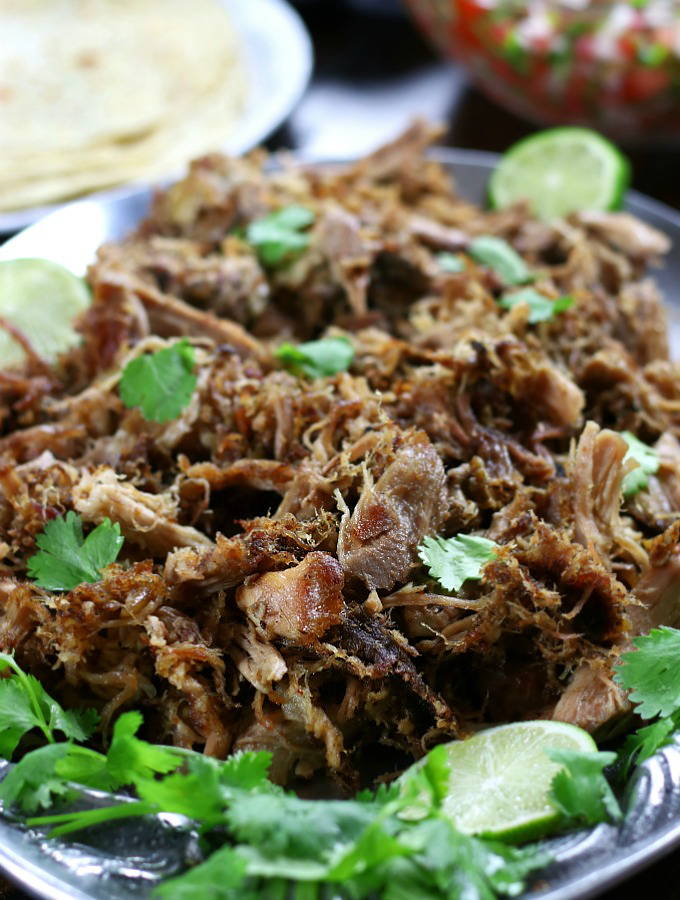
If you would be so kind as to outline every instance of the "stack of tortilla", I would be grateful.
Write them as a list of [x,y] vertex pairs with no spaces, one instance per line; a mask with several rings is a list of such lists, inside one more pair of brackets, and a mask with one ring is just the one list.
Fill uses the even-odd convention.
[[52,202],[123,182],[160,177],[174,172],[191,158],[223,146],[237,120],[245,98],[245,81],[235,33],[225,7],[217,0],[0,0],[0,212]]

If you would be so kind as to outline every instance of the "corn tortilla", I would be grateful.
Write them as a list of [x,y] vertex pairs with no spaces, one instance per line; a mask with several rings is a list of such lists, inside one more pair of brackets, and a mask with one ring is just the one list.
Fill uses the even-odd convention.
[[172,172],[192,157],[221,147],[232,130],[244,102],[245,82],[236,36],[225,8],[216,0],[0,0],[0,148],[0,210],[9,210],[57,200],[129,180],[159,177]]

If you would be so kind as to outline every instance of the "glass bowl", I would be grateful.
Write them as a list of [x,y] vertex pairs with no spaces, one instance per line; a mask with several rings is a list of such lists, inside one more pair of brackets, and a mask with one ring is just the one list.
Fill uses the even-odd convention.
[[512,112],[541,124],[578,124],[590,126],[617,139],[633,141],[656,139],[680,138],[680,3],[669,0],[631,0],[627,3],[598,0],[528,0],[406,0],[417,23],[440,51],[463,65],[479,88]]

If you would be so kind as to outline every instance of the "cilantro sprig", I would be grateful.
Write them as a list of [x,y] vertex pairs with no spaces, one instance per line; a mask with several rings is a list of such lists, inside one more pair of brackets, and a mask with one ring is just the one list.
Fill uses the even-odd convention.
[[525,303],[529,308],[529,314],[528,321],[530,325],[553,320],[555,316],[574,306],[574,299],[569,295],[565,295],[553,300],[540,293],[532,288],[525,288],[502,296],[498,302],[502,308],[509,310],[520,304]]
[[663,625],[658,629],[652,629],[650,633],[633,639],[634,650],[621,655],[621,660],[613,679],[629,692],[629,698],[634,705],[636,714],[650,722],[627,737],[620,752],[623,777],[627,776],[633,765],[640,765],[669,743],[680,727],[680,679],[678,675],[678,660],[680,656],[680,631]]
[[118,523],[113,524],[106,518],[84,538],[82,518],[70,510],[65,516],[58,517],[48,522],[36,541],[39,551],[28,560],[27,573],[40,587],[54,591],[69,591],[84,582],[96,582],[100,580],[102,569],[116,560],[124,542]]
[[190,401],[197,384],[197,377],[194,372],[195,362],[194,350],[185,337],[176,343],[152,354],[144,354],[130,361],[124,368],[119,387],[120,397],[127,408],[140,408],[146,420],[162,423],[177,418]]
[[498,545],[487,538],[464,534],[460,534],[454,537],[446,539],[440,536],[424,538],[418,549],[419,557],[428,568],[430,575],[438,581],[446,591],[458,591],[466,580],[481,580],[483,567],[497,555]]
[[313,223],[315,218],[313,210],[301,205],[293,204],[270,213],[249,223],[245,229],[245,239],[255,249],[262,264],[270,268],[282,267],[293,261],[309,247],[311,239],[307,230]]
[[622,482],[622,489],[624,497],[629,497],[646,488],[649,483],[649,476],[657,473],[660,463],[657,451],[653,448],[641,441],[631,431],[625,431],[620,434],[629,446],[623,462],[632,459],[639,463],[637,467],[626,474]]
[[622,663],[613,678],[624,688],[630,691],[630,699],[636,706],[636,711],[643,719],[649,719],[659,716],[668,716],[680,709],[680,680],[677,676],[680,653],[680,631],[663,625],[660,629],[654,629],[647,635],[637,637],[633,639],[634,651],[622,654]]
[[83,741],[90,737],[98,721],[98,714],[93,710],[83,712],[66,710],[47,694],[40,682],[33,676],[24,672],[11,654],[0,652],[0,672],[6,673],[0,680],[0,756],[10,759],[22,738],[31,731],[38,730],[50,745],[56,742],[56,731],[73,740]]
[[619,821],[622,817],[622,812],[618,802],[604,774],[604,769],[616,761],[618,755],[613,752],[587,752],[562,749],[554,749],[546,751],[551,759],[563,766],[553,779],[550,800],[563,816],[563,826],[585,826],[607,821]]
[[348,369],[355,355],[355,350],[348,338],[342,337],[333,337],[300,344],[296,346],[286,342],[282,343],[276,350],[274,355],[284,366],[296,375],[304,374],[312,378],[318,378],[333,375]]

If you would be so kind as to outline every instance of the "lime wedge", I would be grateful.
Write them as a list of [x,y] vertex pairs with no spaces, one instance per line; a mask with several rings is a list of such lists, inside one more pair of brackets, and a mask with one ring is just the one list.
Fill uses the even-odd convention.
[[489,184],[489,198],[492,208],[501,209],[521,199],[528,200],[534,213],[541,219],[548,220],[561,217],[579,210],[611,210],[620,207],[630,180],[630,166],[627,160],[612,143],[590,129],[575,127],[561,127],[538,132],[513,145],[504,155],[492,175]]
[[[54,361],[59,354],[79,342],[79,336],[73,328],[74,319],[91,304],[91,295],[85,281],[58,264],[43,259],[17,259],[0,262],[0,318],[19,331],[42,358],[49,362]],[[20,343],[0,324],[0,368],[12,368],[24,364],[26,354]]]
[[552,778],[563,767],[550,759],[545,751],[549,749],[564,749],[591,752],[597,750],[597,745],[588,733],[574,726],[558,722],[541,720],[515,723],[486,730],[466,740],[451,743],[447,747],[451,775],[448,795],[444,803],[444,811],[460,831],[513,842],[533,839],[548,832],[560,816],[549,800]]

